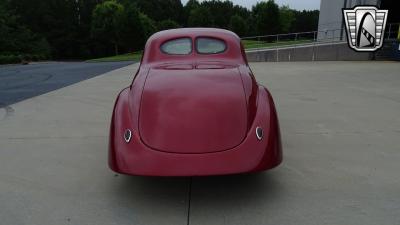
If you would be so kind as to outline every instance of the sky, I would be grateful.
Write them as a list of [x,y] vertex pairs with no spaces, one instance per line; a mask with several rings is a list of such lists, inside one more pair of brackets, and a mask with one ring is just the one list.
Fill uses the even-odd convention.
[[[320,0],[275,0],[276,3],[281,6],[282,5],[289,5],[289,7],[295,9],[299,10],[308,9],[306,10],[313,9],[319,9],[320,7]],[[261,0],[230,0],[235,4],[236,4],[244,6],[250,9],[252,5],[254,5],[258,2],[263,1]],[[181,0],[184,5],[185,5],[188,0]]]

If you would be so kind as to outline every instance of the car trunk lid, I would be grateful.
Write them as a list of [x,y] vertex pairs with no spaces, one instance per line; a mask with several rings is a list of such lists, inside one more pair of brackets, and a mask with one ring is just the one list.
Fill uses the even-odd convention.
[[174,153],[207,153],[228,150],[240,144],[245,138],[247,127],[247,109],[245,96],[239,70],[232,67],[209,69],[160,69],[150,69],[142,95],[139,123],[140,134],[144,143],[155,150]]

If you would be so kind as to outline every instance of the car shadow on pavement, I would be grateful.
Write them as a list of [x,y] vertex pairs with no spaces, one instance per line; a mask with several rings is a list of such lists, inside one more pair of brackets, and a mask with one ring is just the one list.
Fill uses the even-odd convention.
[[126,196],[130,196],[134,198],[138,193],[145,196],[159,195],[164,196],[173,196],[176,194],[189,193],[190,178],[182,178],[178,177],[174,178],[166,177],[150,177],[136,176],[120,175],[116,175],[117,177],[118,183],[116,191],[120,194]]
[[237,207],[242,208],[248,206],[261,204],[263,202],[273,202],[282,196],[284,188],[280,187],[283,185],[279,181],[279,175],[272,171],[257,173],[215,177],[201,177],[193,179],[191,194],[192,205],[196,210],[196,206],[202,209],[222,208],[229,209],[227,210]]
[[[117,179],[119,183],[114,191],[117,196],[125,201],[132,201],[132,206],[140,202],[141,207],[140,211],[147,211],[156,213],[156,211],[169,209],[170,213],[175,214],[187,213],[188,210],[197,212],[200,211],[216,209],[222,209],[230,211],[239,211],[246,207],[250,208],[262,204],[273,204],[280,199],[283,194],[284,189],[279,181],[279,174],[272,172],[261,172],[263,173],[221,176],[173,178],[155,177],[142,177],[118,175]],[[179,208],[182,210],[172,212],[171,207]]]
[[119,210],[115,210],[111,212],[115,218],[128,218],[119,224],[181,224],[186,223],[188,213],[190,178],[171,178],[149,177],[119,175],[115,175],[113,181],[108,184],[113,198],[109,199],[113,205],[117,205]]

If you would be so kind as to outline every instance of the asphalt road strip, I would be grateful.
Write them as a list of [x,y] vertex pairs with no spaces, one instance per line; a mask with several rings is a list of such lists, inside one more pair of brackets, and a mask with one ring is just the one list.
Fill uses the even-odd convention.
[[28,65],[12,65],[0,67],[0,107],[8,105],[61,88],[105,73],[131,64],[133,62],[114,62],[96,63],[74,62],[48,62],[44,63],[35,63]]

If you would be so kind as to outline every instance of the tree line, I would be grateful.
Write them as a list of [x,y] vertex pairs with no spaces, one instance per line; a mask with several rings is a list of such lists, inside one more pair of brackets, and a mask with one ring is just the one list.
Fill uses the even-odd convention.
[[317,30],[319,10],[305,11],[300,11],[292,9],[287,6],[279,6],[272,0],[259,2],[250,9],[234,4],[230,1],[212,0],[204,1],[190,0],[184,5],[178,0],[0,0],[0,61],[9,60],[25,57],[31,58],[31,60],[48,58],[61,59],[86,59],[142,50],[147,38],[154,33],[161,30],[184,27],[213,27],[229,29],[241,36],[249,36],[308,31]]

